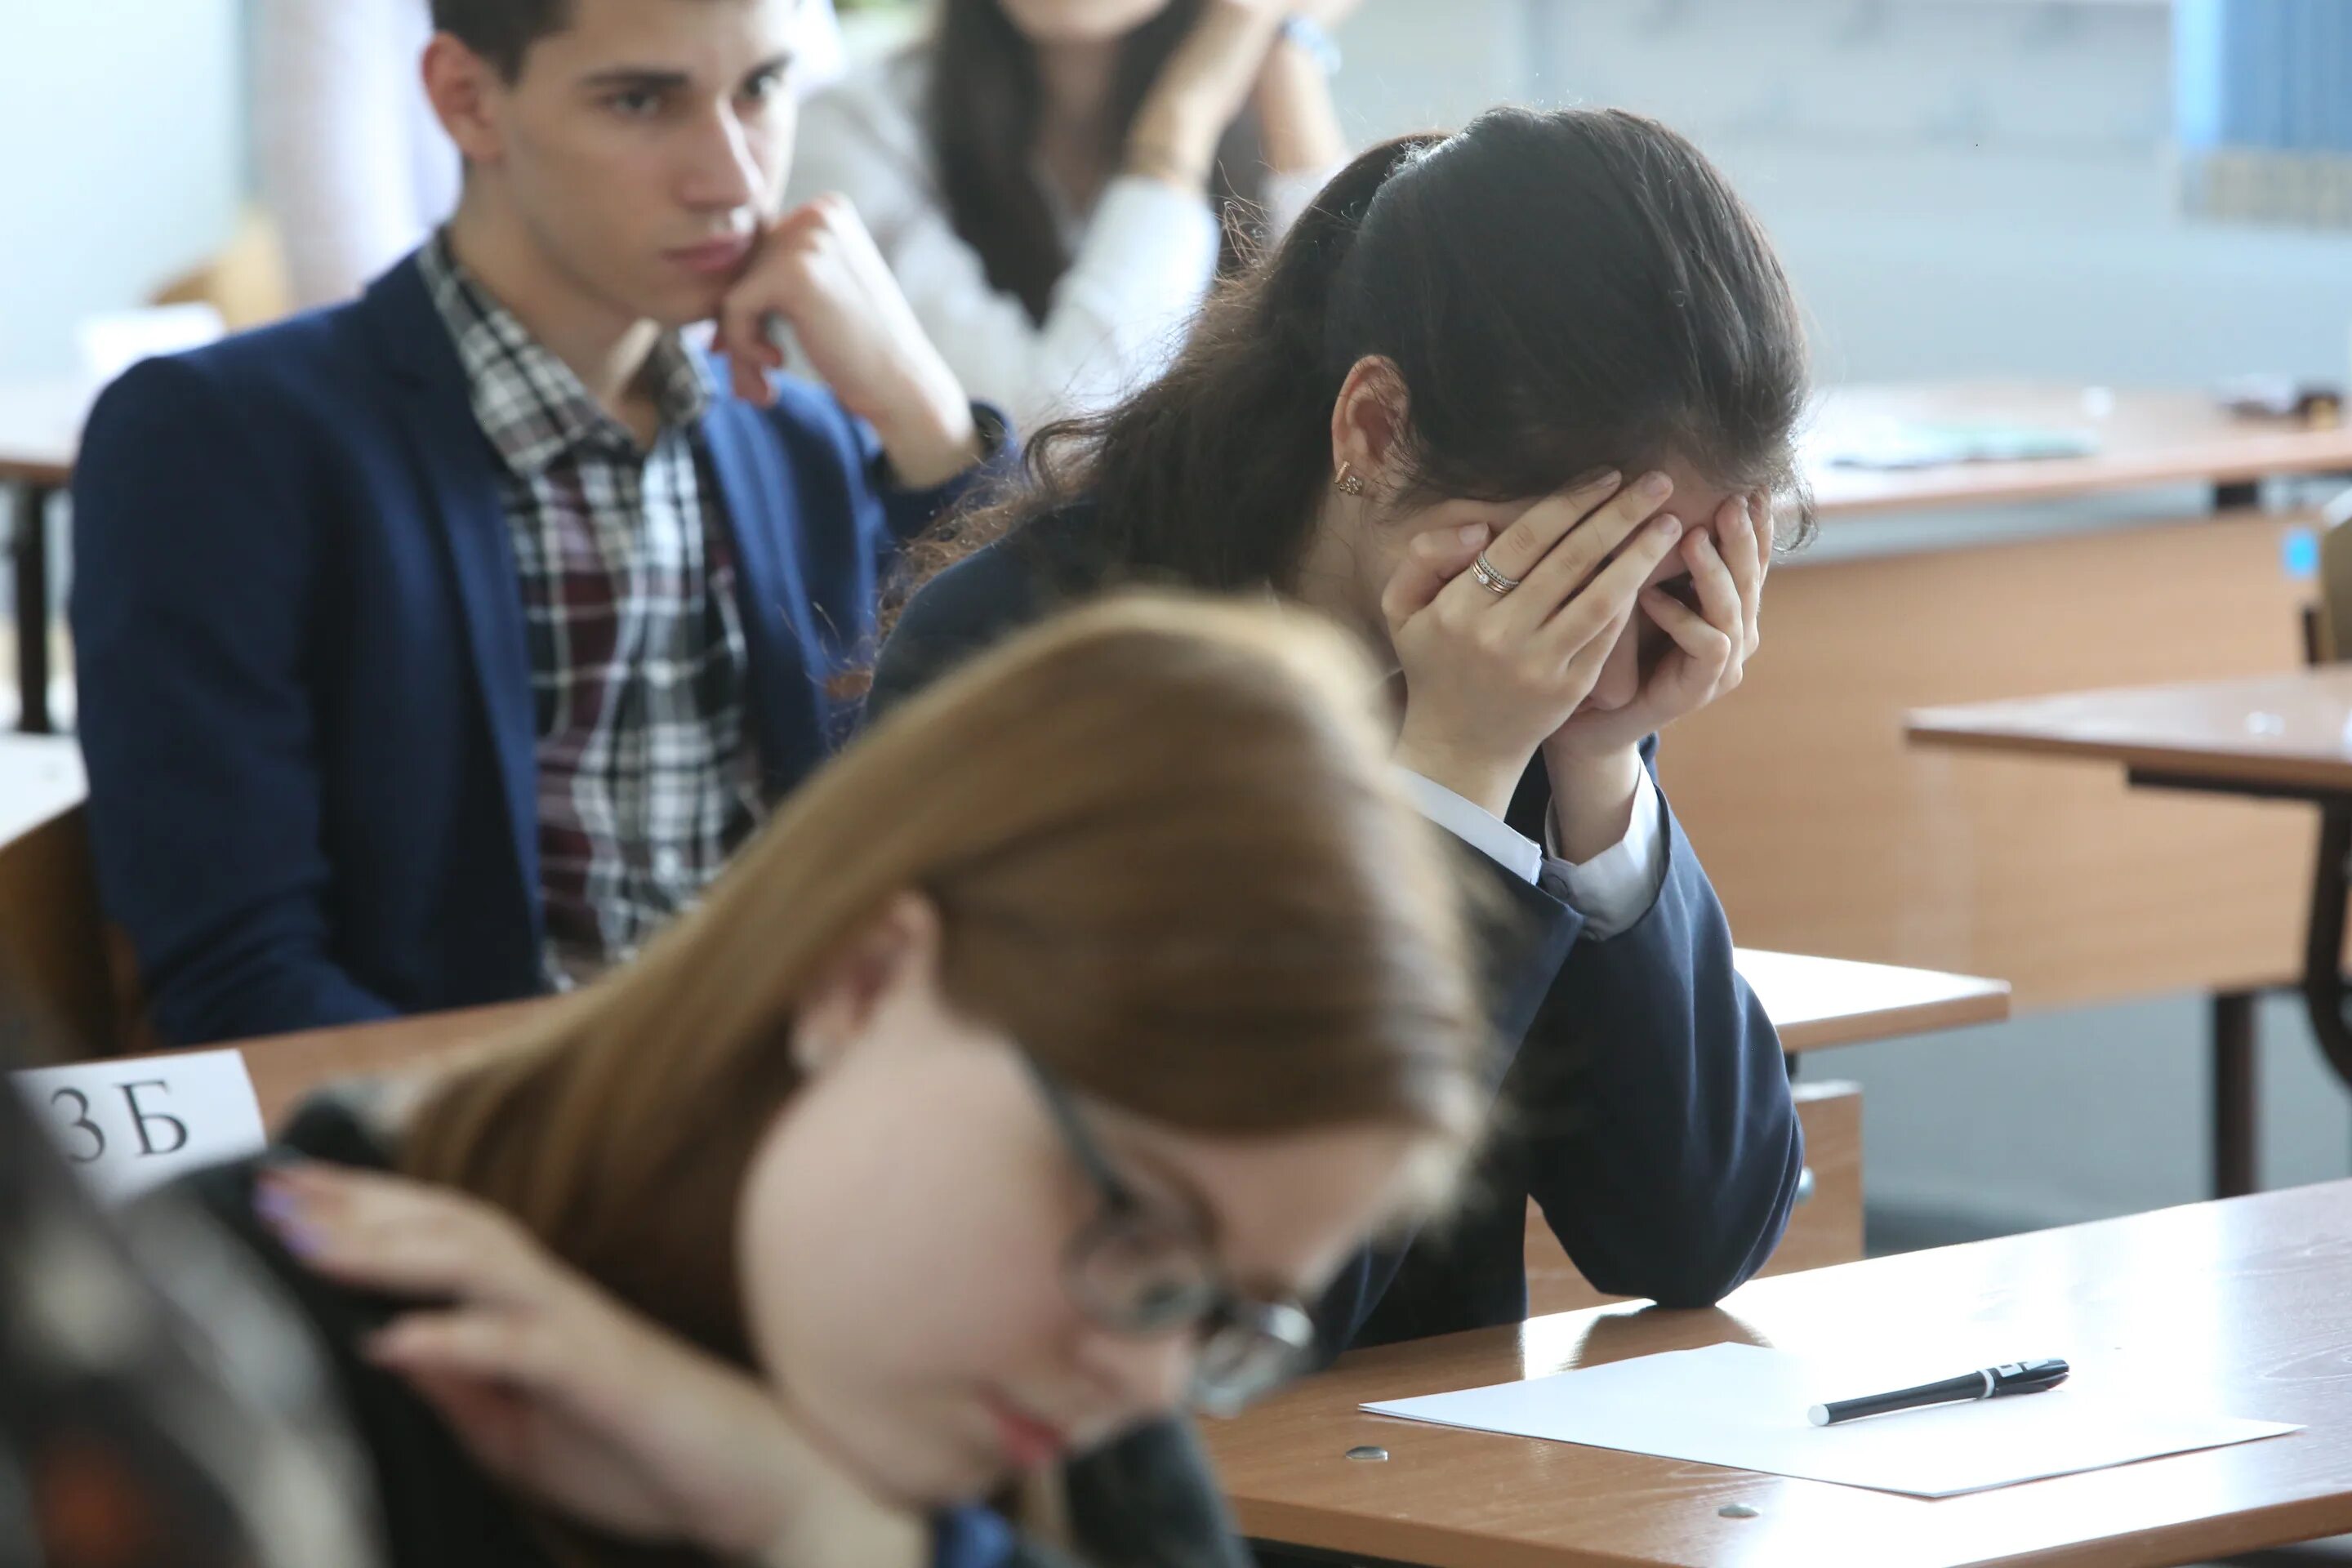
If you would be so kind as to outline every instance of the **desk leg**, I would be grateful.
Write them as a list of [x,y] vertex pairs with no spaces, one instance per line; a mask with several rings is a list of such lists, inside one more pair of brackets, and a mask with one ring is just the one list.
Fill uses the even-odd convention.
[[16,583],[16,647],[20,692],[20,731],[32,733],[49,733],[52,728],[48,704],[49,668],[49,631],[47,523],[48,503],[56,492],[50,486],[30,485],[19,487],[10,549]]
[[2215,993],[2211,998],[2212,1135],[2212,1191],[2215,1197],[2240,1196],[2255,1191],[2258,1141],[2256,1120],[2256,994],[2249,992]]

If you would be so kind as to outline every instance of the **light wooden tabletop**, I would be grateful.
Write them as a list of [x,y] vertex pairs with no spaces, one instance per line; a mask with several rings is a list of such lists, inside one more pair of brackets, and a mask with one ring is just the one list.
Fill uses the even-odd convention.
[[[1735,960],[1776,1023],[1785,1049],[1793,1052],[1999,1020],[2008,1015],[2008,987],[2000,982],[1828,959],[1739,950]],[[497,1037],[547,1005],[543,1000],[410,1017],[384,1023],[289,1034],[242,1045],[266,1122],[276,1126],[286,1110],[322,1084],[340,1078],[395,1071]],[[0,802],[5,802],[9,742],[0,741]]]
[[2182,483],[2238,483],[2274,476],[2352,471],[2352,424],[2315,429],[2297,420],[2242,417],[2226,413],[2207,392],[2190,390],[2106,389],[2022,383],[1859,385],[1828,390],[1811,424],[1812,441],[1832,440],[1852,430],[1892,423],[1951,424],[1986,423],[2092,432],[2099,442],[2097,452],[2084,458],[1958,464],[1891,471],[1810,464],[1809,472],[1817,507],[1824,519],[1947,506],[1998,506]]
[[380,1023],[289,1033],[240,1045],[266,1125],[278,1128],[287,1111],[320,1087],[341,1079],[396,1073],[498,1037],[548,1005],[542,1000],[418,1016]]
[[1828,958],[1741,949],[1735,955],[1736,967],[1755,992],[1776,1026],[1784,1050],[1793,1053],[2006,1020],[2010,1014],[2010,986],[2003,981]]
[[1908,715],[1906,733],[1916,743],[2011,753],[2106,760],[2151,773],[2318,795],[2352,792],[2352,668],[2339,665],[2248,678],[2074,693],[1916,710]]
[[[1854,1563],[1878,1568],[1949,1568],[1997,1563],[2127,1568],[2189,1563],[2352,1530],[2352,1183],[2342,1182],[1759,1280],[1707,1311],[1606,1308],[1358,1353],[1237,1420],[1208,1425],[1208,1443],[1245,1530],[1262,1538],[1439,1568],[1780,1568]],[[1433,1426],[1360,1414],[1360,1403],[1491,1384],[1669,1350],[1734,1341],[1813,1353],[1928,1340],[1949,1351],[1955,1370],[2052,1354],[2074,1361],[2076,1383],[2208,1412],[2301,1424],[2308,1430],[2262,1441],[1937,1501],[1610,1451]],[[1349,1461],[1346,1451],[1361,1444],[1387,1449],[1387,1462]]]
[[67,382],[35,382],[0,384],[0,481],[59,487],[69,481],[77,452],[80,428],[95,395],[91,388]]

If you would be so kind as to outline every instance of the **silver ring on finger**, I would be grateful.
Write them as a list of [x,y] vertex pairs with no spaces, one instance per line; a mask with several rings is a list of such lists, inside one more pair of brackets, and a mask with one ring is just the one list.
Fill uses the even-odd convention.
[[1492,564],[1486,552],[1482,551],[1474,560],[1473,572],[1477,584],[1498,598],[1506,596],[1521,585],[1523,580],[1507,576]]

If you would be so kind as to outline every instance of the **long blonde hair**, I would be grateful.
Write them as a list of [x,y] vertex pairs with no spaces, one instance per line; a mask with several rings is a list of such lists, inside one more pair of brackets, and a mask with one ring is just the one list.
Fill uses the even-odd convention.
[[734,1209],[753,1150],[798,1080],[789,1043],[797,1002],[828,959],[898,892],[919,890],[940,911],[942,984],[952,1005],[1004,1030],[1078,1089],[1145,1118],[1188,1130],[1253,1136],[1358,1124],[1411,1129],[1450,1176],[1480,1124],[1486,1026],[1465,942],[1459,887],[1429,828],[1397,793],[1374,708],[1375,680],[1338,633],[1297,615],[1157,595],[1111,599],[1020,637],[897,711],[800,789],[696,910],[625,970],[556,1006],[523,1037],[438,1084],[408,1125],[401,1161],[408,1173],[467,1189],[509,1210],[553,1250],[638,1308],[719,1353],[749,1364],[735,1256]]

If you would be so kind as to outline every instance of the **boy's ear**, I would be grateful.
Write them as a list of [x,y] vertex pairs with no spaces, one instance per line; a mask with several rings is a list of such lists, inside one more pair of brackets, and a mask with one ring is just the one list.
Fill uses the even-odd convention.
[[495,164],[503,158],[503,139],[499,112],[507,86],[493,65],[452,34],[437,33],[427,46],[421,67],[424,88],[436,116],[468,166]]

